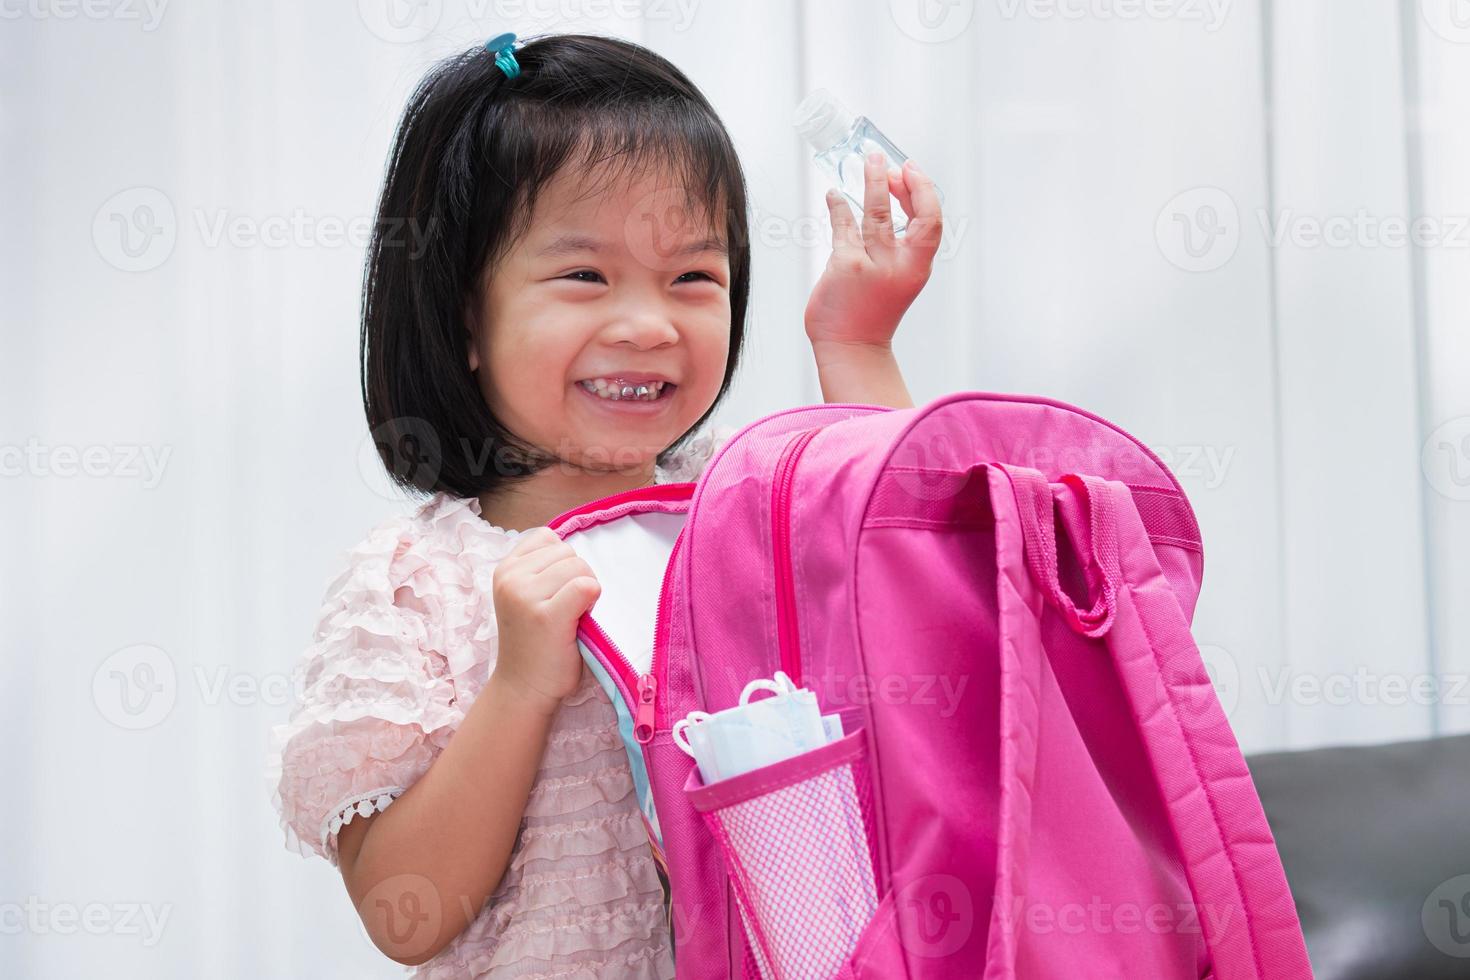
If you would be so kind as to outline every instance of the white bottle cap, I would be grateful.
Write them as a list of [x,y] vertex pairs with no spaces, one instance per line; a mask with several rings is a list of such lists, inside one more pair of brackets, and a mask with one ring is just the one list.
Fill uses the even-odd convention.
[[801,135],[818,151],[828,150],[846,137],[850,133],[855,117],[826,89],[817,89],[802,100],[793,113],[793,124]]

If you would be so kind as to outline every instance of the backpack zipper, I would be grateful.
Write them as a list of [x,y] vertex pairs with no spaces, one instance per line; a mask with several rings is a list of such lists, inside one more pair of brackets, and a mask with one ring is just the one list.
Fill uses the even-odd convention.
[[[627,692],[626,696],[634,713],[634,739],[645,747],[652,738],[658,719],[658,689],[663,667],[667,611],[669,605],[668,590],[674,560],[683,537],[682,528],[671,549],[669,560],[662,577],[655,627],[655,637],[649,674],[639,675],[630,660],[596,621],[589,618],[579,630],[613,667]],[[607,508],[625,500],[676,500],[692,497],[693,483],[660,484],[600,498],[566,512],[553,519],[548,526],[554,530],[575,516]]]
[[[667,718],[660,717],[656,697],[661,681],[666,687],[667,673],[668,616],[671,603],[670,584],[685,529],[681,529],[674,542],[662,579],[656,615],[653,646],[649,675],[640,683],[639,698],[639,711],[634,730],[635,739],[645,744],[651,739],[658,722],[663,721],[668,728]],[[647,688],[647,709],[644,708],[644,684]],[[640,734],[644,729],[645,718],[647,724],[646,737]],[[663,707],[667,711],[667,703]]]
[[635,740],[644,746],[650,742],[660,720],[658,696],[659,680],[664,674],[666,654],[668,609],[671,603],[669,588],[673,568],[683,537],[682,529],[674,543],[662,578],[655,624],[653,652],[648,673],[639,675],[627,656],[595,620],[590,620],[590,625],[582,628],[596,646],[600,648],[617,670],[632,702]]
[[789,442],[778,460],[773,480],[773,492],[771,516],[775,565],[776,614],[779,657],[781,668],[797,686],[801,686],[801,660],[795,598],[790,525],[791,496],[796,463],[804,449],[819,431],[817,427],[802,432]]

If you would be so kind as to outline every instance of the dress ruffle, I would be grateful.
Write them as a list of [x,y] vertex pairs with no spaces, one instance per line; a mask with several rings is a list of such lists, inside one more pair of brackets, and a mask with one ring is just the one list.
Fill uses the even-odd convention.
[[456,943],[411,974],[422,980],[449,980],[457,978],[548,976],[577,975],[605,978],[645,977],[666,980],[675,976],[661,892],[640,901],[621,903],[595,910],[501,922],[497,914],[479,916],[463,935],[479,938],[481,930],[487,935],[477,943]]
[[694,436],[662,466],[656,467],[655,476],[657,483],[688,482],[697,480],[705,467],[713,456],[738,430],[734,427],[723,425],[713,425],[708,432]]
[[[291,671],[298,699],[287,723],[271,728],[266,775],[288,849],[304,856],[316,854],[336,866],[338,831],[353,819],[381,812],[428,770],[460,725],[493,670],[498,639],[491,589],[495,564],[511,550],[519,533],[484,521],[477,499],[440,494],[427,499],[413,514],[386,519],[346,554],[346,567],[327,585],[311,640]],[[582,683],[558,711],[507,870],[496,892],[473,922],[435,958],[411,972],[418,977],[525,977],[540,980],[581,980],[585,977],[664,978],[673,976],[662,888],[652,859],[612,705],[590,671],[584,669]],[[694,480],[735,429],[718,426],[694,438],[654,471],[658,483]]]

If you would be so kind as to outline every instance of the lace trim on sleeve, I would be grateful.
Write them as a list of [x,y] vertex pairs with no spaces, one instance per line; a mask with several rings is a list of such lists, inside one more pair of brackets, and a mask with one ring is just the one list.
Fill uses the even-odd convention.
[[357,814],[366,817],[385,810],[391,802],[406,791],[406,787],[394,786],[356,795],[342,801],[331,810],[323,823],[320,838],[322,849],[335,856],[337,851],[336,837],[342,826],[350,823]]

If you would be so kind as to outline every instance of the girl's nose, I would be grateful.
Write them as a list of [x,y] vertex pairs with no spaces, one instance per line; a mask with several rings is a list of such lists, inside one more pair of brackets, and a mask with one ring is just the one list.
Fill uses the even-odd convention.
[[609,344],[625,344],[641,350],[658,348],[675,344],[679,338],[679,333],[669,317],[657,311],[628,312],[607,326],[602,339]]

